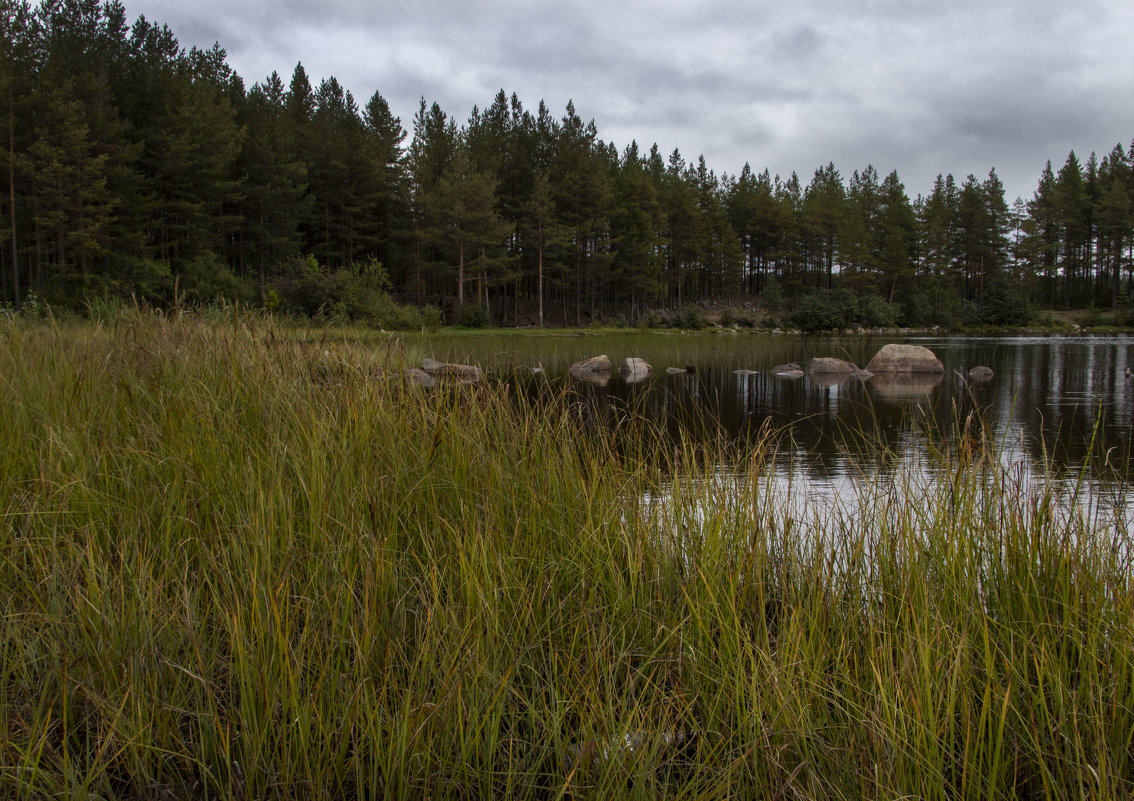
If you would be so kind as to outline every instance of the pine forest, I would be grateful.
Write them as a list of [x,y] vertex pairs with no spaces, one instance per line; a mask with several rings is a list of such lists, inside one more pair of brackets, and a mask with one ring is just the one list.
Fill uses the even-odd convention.
[[119,1],[48,0],[37,6],[4,0],[0,89],[3,189],[0,193],[0,308],[40,303],[81,312],[101,300],[236,302],[299,317],[322,316],[389,328],[436,323],[579,326],[598,321],[646,324],[700,305],[753,310],[807,328],[854,325],[949,326],[1024,323],[1036,309],[1127,308],[1134,270],[1134,144],[1082,159],[1072,151],[1062,165],[1041,165],[1033,197],[1009,202],[995,168],[983,176],[942,176],[914,197],[896,173],[858,165],[847,175],[830,162],[807,177],[773,175],[746,165],[738,175],[716,174],[704,160],[654,146],[606,142],[570,101],[559,114],[540,101],[534,110],[503,90],[462,122],[424,97],[407,126],[377,90],[362,103],[334,77],[314,78],[298,64],[287,78],[275,73],[247,88],[220,45],[184,48],[169,27],[140,17],[131,24]]

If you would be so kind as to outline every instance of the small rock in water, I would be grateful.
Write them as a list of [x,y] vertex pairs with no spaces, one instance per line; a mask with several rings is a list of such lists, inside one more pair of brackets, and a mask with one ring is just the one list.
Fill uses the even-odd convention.
[[612,369],[610,359],[605,354],[573,363],[569,369],[570,374],[575,378],[604,386],[609,379]]
[[818,357],[812,359],[808,366],[808,372],[812,374],[844,374],[848,375],[858,372],[857,366],[848,361],[840,359],[828,357]]
[[651,374],[653,369],[651,365],[643,359],[635,357],[631,357],[625,359],[619,371],[627,383],[634,383],[643,380]]
[[462,383],[477,383],[483,380],[484,376],[480,368],[472,365],[445,363],[429,358],[423,359],[422,369],[428,375],[440,378],[456,378]]

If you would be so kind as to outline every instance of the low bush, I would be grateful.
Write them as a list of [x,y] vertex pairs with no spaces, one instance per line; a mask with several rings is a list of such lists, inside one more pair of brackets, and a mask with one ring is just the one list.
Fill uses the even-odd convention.
[[458,320],[458,324],[463,327],[476,329],[488,327],[492,324],[492,319],[487,309],[478,303],[470,303],[462,308],[459,313]]
[[691,305],[687,305],[673,315],[671,324],[673,328],[686,329],[701,329],[707,327],[709,323],[703,312],[698,308]]

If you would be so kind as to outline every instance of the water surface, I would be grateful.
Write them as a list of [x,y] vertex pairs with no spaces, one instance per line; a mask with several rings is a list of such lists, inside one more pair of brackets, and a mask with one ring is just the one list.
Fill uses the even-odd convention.
[[[595,422],[614,421],[627,410],[647,416],[666,432],[708,437],[720,432],[739,441],[753,438],[767,425],[783,431],[799,465],[822,476],[840,476],[852,468],[848,462],[882,452],[900,455],[923,445],[928,432],[945,434],[976,411],[1010,458],[1022,457],[1060,469],[1077,470],[1090,459],[1126,473],[1131,465],[1131,435],[1134,430],[1134,381],[1125,376],[1134,365],[1134,338],[1127,336],[1088,337],[1037,336],[802,336],[720,332],[691,334],[630,332],[624,335],[505,334],[475,337],[436,335],[422,343],[437,359],[470,361],[520,381],[532,380],[531,366],[545,369],[543,381],[576,387]],[[863,366],[887,342],[903,342],[930,347],[946,367],[942,378],[846,380],[776,378],[771,367],[793,361],[805,366],[812,357],[836,356]],[[566,374],[570,363],[606,353],[616,366],[629,356],[645,358],[655,369],[644,381],[628,383],[616,371],[603,386],[574,381]],[[967,380],[968,369],[979,364],[993,368],[994,379],[980,383]],[[692,371],[669,375],[667,368],[688,368]]]

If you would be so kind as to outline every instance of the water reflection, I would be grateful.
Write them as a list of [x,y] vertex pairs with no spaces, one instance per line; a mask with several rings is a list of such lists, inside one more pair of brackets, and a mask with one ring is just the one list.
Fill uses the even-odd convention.
[[[932,349],[945,365],[945,375],[901,377],[876,375],[864,381],[856,376],[781,378],[773,374],[773,366],[793,361],[805,364],[811,356],[835,353],[863,365],[885,341],[868,339],[800,338],[772,343],[765,349],[760,339],[734,339],[729,343],[694,341],[688,356],[673,356],[675,337],[665,341],[666,351],[654,360],[648,344],[635,340],[633,350],[656,365],[650,377],[630,384],[615,372],[604,386],[592,386],[562,378],[577,392],[582,416],[593,425],[616,426],[629,413],[649,421],[660,436],[696,441],[722,436],[741,445],[754,442],[769,429],[780,431],[779,447],[798,455],[791,470],[826,481],[849,475],[849,463],[885,468],[885,458],[906,458],[913,452],[946,445],[969,418],[980,420],[986,428],[984,437],[1003,451],[1003,459],[1026,460],[1030,470],[1042,464],[1062,474],[1078,475],[1089,462],[1088,474],[1127,483],[1131,474],[1134,381],[1126,379],[1134,338],[1118,337],[925,337],[906,340]],[[979,364],[993,370],[991,381],[970,381],[968,371]],[[696,370],[671,372],[657,365],[690,362]],[[602,348],[617,354],[618,342],[603,342]],[[588,355],[578,352],[565,355],[570,360]]]

